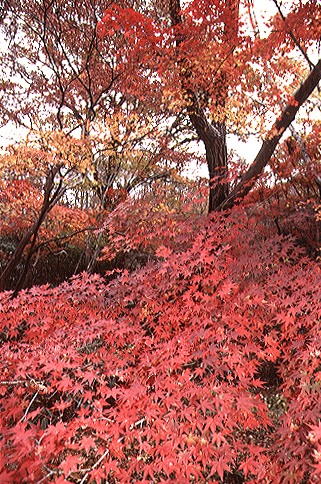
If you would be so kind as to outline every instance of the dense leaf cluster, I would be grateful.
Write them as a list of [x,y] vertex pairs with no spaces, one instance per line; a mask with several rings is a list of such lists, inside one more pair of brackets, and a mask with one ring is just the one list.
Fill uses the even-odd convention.
[[[229,214],[179,220],[162,206],[157,213],[167,212],[167,220],[172,220],[166,235],[161,215],[153,225],[145,220],[144,241],[149,232],[149,262],[131,273],[124,271],[107,284],[98,276],[81,275],[53,289],[45,286],[23,291],[13,300],[7,292],[1,294],[1,441],[0,483],[129,482],[248,482],[257,483],[314,482],[320,470],[320,361],[321,349],[320,328],[321,302],[319,265],[307,259],[291,239],[267,233],[266,226],[240,209]],[[139,246],[143,239],[128,230],[124,237]],[[110,230],[116,229],[116,218],[109,220]]]
[[[316,114],[320,107],[320,93],[314,92],[321,78],[321,60],[313,62],[308,55],[320,45],[321,7],[318,2],[274,1],[278,12],[267,26],[271,33],[261,36],[252,1],[214,0],[181,2],[177,0],[104,2],[100,0],[72,2],[60,0],[3,0],[1,30],[9,46],[0,56],[0,124],[11,122],[31,130],[25,141],[9,147],[0,157],[0,453],[0,484],[91,484],[159,483],[200,484],[308,484],[321,481],[321,415],[320,126]],[[245,141],[255,133],[263,143],[251,166],[226,148],[230,133]],[[210,183],[185,180],[183,172],[200,161],[206,161]],[[104,277],[93,275],[98,261],[111,269]],[[291,124],[302,105],[300,125],[298,133]],[[206,157],[194,154],[196,141],[201,142]],[[300,52],[303,62],[293,62],[293,48]],[[277,145],[288,128],[291,134],[276,151]]]

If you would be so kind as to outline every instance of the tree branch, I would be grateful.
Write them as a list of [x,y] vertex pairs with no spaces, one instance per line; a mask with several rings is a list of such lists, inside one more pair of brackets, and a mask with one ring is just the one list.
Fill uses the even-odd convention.
[[[304,57],[307,61],[311,70],[313,69],[314,65],[301,45],[291,30],[289,30],[289,34],[294,43],[298,48]],[[273,0],[283,21],[287,20],[286,19],[286,18],[282,12],[277,0]]]
[[299,109],[308,98],[321,80],[321,60],[319,60],[306,79],[293,95],[293,101],[286,106],[280,118],[274,124],[269,136],[265,140],[253,163],[243,176],[240,182],[232,191],[229,195],[217,208],[217,210],[229,209],[233,206],[237,199],[242,199],[247,195],[254,185],[257,179],[271,158],[278,143],[284,132],[290,125],[294,119]]

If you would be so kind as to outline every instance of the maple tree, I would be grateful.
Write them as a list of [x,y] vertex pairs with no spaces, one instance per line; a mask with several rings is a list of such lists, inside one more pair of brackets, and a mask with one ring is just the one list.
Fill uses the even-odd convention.
[[[106,243],[101,256],[109,262],[124,253],[131,262],[126,269],[111,270],[104,277],[84,272],[55,287],[48,285],[0,294],[0,483],[178,483],[315,483],[321,476],[320,386],[321,330],[320,263],[318,259],[320,126],[306,108],[298,127],[291,127],[291,135],[275,150],[285,129],[309,95],[313,113],[320,94],[310,94],[320,78],[320,61],[307,72],[290,58],[294,44],[308,58],[307,48],[320,38],[320,6],[315,2],[288,2],[292,9],[285,17],[282,12],[271,20],[272,31],[267,38],[246,34],[246,15],[240,15],[238,0],[179,3],[174,1],[106,4],[94,41],[115,47],[115,79],[124,81],[125,103],[117,103],[123,91],[108,92],[115,103],[98,120],[89,119],[88,103],[78,122],[84,135],[76,139],[60,130],[41,131],[40,136],[3,155],[0,208],[7,215],[0,228],[10,234],[17,219],[23,233],[44,210],[46,217],[26,243],[30,255],[49,242],[57,230],[63,238],[69,230],[77,232],[92,224],[91,211],[98,196],[101,212],[96,218]],[[163,178],[163,170],[188,163],[197,157],[182,148],[192,142],[194,130],[204,144],[211,181],[208,188],[199,182]],[[227,152],[227,134],[231,131],[245,138],[250,130],[260,131],[263,146],[250,168]],[[297,233],[311,211],[314,251],[308,255]],[[107,164],[119,167],[121,187],[108,181],[115,172],[104,168],[105,159],[92,159],[93,152],[107,155]],[[50,204],[51,191],[62,197],[75,182],[70,202]],[[43,2],[33,5],[47,13],[59,4]],[[262,102],[276,117],[275,123],[263,115]],[[66,121],[63,108],[55,113],[57,125]],[[167,123],[171,130],[160,127],[153,137],[156,120]],[[73,3],[80,24],[85,23],[85,9],[81,15]],[[141,186],[125,197],[123,188]],[[34,194],[30,199],[20,196],[26,189]],[[64,6],[73,20],[69,2]],[[270,169],[256,180],[268,163]],[[157,113],[146,122],[146,113]],[[86,243],[79,232],[78,244]],[[67,90],[57,103],[68,98]],[[153,150],[143,150],[150,141]],[[145,176],[151,182],[140,186]],[[63,95],[57,78],[57,92]],[[53,174],[63,177],[55,183]]]
[[[58,0],[41,2],[3,2],[4,17],[1,28],[9,47],[1,53],[1,87],[2,95],[0,104],[1,124],[12,122],[29,130],[31,139],[37,136],[40,144],[50,131],[55,143],[71,144],[75,142],[79,149],[87,152],[86,163],[81,166],[81,159],[73,168],[73,176],[77,178],[77,184],[65,183],[68,172],[61,170],[61,161],[50,162],[50,168],[39,173],[37,151],[31,156],[32,142],[24,167],[22,161],[25,148],[13,147],[3,163],[7,181],[6,186],[9,191],[15,188],[15,177],[25,177],[39,189],[42,181],[43,203],[27,228],[25,222],[30,217],[20,217],[19,232],[24,225],[26,230],[2,272],[0,285],[1,289],[11,289],[13,272],[23,260],[28,261],[35,252],[33,247],[25,254],[31,237],[35,246],[39,230],[52,209],[63,197],[74,200],[77,209],[96,211],[97,219],[94,225],[99,226],[106,210],[110,211],[132,191],[147,180],[175,176],[174,169],[181,165],[180,156],[167,146],[167,132],[172,130],[167,126],[161,127],[164,115],[151,110],[146,103],[142,106],[138,99],[128,94],[124,88],[120,89],[124,75],[116,70],[117,64],[116,53],[122,40],[101,41],[97,33],[97,22],[107,4],[100,2],[84,2],[73,7]],[[95,236],[92,230],[88,245],[92,247],[86,270],[92,271],[102,244],[101,235]],[[21,289],[24,282],[22,278],[15,290]],[[35,196],[36,191],[30,188],[29,197]],[[28,205],[34,209],[37,204],[30,200]],[[13,75],[8,80],[8,68]],[[8,176],[13,182],[11,188]],[[23,274],[28,266],[26,262]]]
[[[36,241],[32,244],[28,243],[25,250],[26,254],[18,264],[16,268],[12,269],[10,285],[17,291],[23,286],[49,281],[62,282],[61,276],[65,271],[71,277],[74,273],[68,269],[75,268],[79,265],[83,270],[87,263],[80,261],[86,257],[88,241],[88,234],[97,229],[95,217],[86,211],[74,208],[58,203],[47,214],[37,233]],[[1,266],[3,270],[22,238],[32,225],[40,210],[39,204],[42,199],[42,192],[26,180],[12,180],[9,184],[2,182],[0,186],[0,190],[2,221],[0,229],[1,251]]]
[[[69,187],[78,183],[82,173],[88,169],[91,158],[89,149],[83,142],[50,133],[43,133],[40,137],[23,146],[16,149],[11,147],[8,152],[2,156],[1,165],[1,173],[5,180],[1,187],[2,195],[2,204],[8,209],[4,211],[9,221],[3,218],[1,230],[7,232],[7,227],[13,224],[12,215],[17,219],[23,219],[23,223],[19,226],[20,231],[25,223],[26,228],[15,249],[12,256],[2,272],[0,279],[0,290],[6,289],[8,282],[21,259],[25,249],[29,244],[25,267],[21,276],[21,280],[16,287],[16,292],[21,288],[28,269],[30,259],[34,252],[39,231],[47,216],[53,209]],[[16,198],[14,205],[10,207],[13,191]],[[21,189],[27,189],[27,198]]]
[[[248,193],[271,158],[278,143],[284,132],[294,119],[299,109],[319,83],[321,76],[321,60],[315,65],[309,60],[311,71],[297,89],[296,75],[300,72],[300,66],[293,63],[291,57],[294,47],[298,47],[307,59],[306,48],[320,39],[320,5],[315,1],[296,4],[287,17],[276,16],[271,33],[267,38],[251,37],[244,27],[244,18],[240,13],[240,2],[236,0],[197,2],[190,1],[182,8],[179,0],[169,0],[163,10],[163,16],[167,14],[168,22],[160,22],[152,13],[148,16],[129,8],[115,5],[106,10],[100,25],[100,34],[109,38],[121,34],[126,38],[136,40],[124,46],[119,56],[130,66],[136,93],[145,88],[153,89],[153,83],[147,75],[145,82],[140,81],[144,70],[154,70],[163,82],[163,89],[172,112],[183,111],[188,115],[191,124],[204,145],[211,184],[209,204],[209,211],[231,208],[236,199],[242,198]],[[251,165],[234,187],[230,187],[226,139],[227,132],[234,132],[245,138],[250,129],[262,131],[263,140],[262,147]],[[272,127],[262,111],[260,120],[253,118],[253,112],[259,112],[261,106],[276,113],[276,119]]]
[[[127,90],[127,74],[119,65],[118,52],[124,40],[116,37],[107,41],[100,38],[97,32],[97,24],[108,4],[100,0],[71,3],[59,0],[22,2],[3,0],[2,5],[4,18],[0,28],[9,46],[1,54],[1,93],[0,112],[2,125],[10,121],[29,130],[50,130],[84,138],[93,137],[93,171],[98,195],[102,198],[112,186],[110,180],[115,179],[121,183],[121,176],[126,170],[140,177],[154,176],[155,156],[161,156],[162,148],[166,146],[165,139],[169,126],[162,130],[163,139],[158,147],[159,132],[164,121],[164,114],[153,109],[146,103],[142,104]],[[143,167],[128,157],[128,151],[134,151],[153,131],[153,143],[149,157],[145,156]],[[8,81],[8,68],[14,75]],[[144,148],[147,155],[149,145],[145,142]],[[131,185],[135,184],[132,178]]]
[[[104,136],[100,128],[100,138],[95,137],[76,139],[60,133],[42,131],[16,146],[10,146],[0,160],[0,169],[5,181],[1,185],[2,211],[4,215],[0,225],[1,236],[10,239],[9,246],[15,245],[12,256],[6,257],[3,262],[3,270],[0,277],[0,286],[2,290],[14,287],[17,293],[23,286],[30,266],[31,258],[35,259],[35,254],[40,255],[39,247],[49,248],[51,242],[60,244],[61,239],[67,240],[80,234],[87,236],[86,248],[87,272],[92,270],[103,243],[101,233],[94,237],[87,235],[96,233],[101,226],[107,214],[127,198],[130,192],[148,181],[152,182],[159,179],[166,179],[179,182],[178,170],[172,168],[173,162],[177,165],[181,163],[176,153],[164,147],[160,152],[150,153],[139,146],[135,149],[124,149],[118,154],[112,153],[108,162],[111,166],[108,174],[105,170],[105,156],[100,151],[105,151]],[[12,281],[17,267],[23,263],[24,267],[17,283]],[[60,217],[69,210],[70,224],[62,225]],[[98,156],[93,156],[93,145]],[[64,233],[57,233],[58,227],[64,231]],[[102,182],[97,181],[97,171]],[[51,231],[46,228],[51,225]],[[83,214],[81,220],[79,212]]]

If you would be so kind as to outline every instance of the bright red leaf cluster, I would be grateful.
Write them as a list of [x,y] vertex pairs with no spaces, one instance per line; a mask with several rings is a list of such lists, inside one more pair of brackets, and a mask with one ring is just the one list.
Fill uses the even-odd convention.
[[[306,258],[292,240],[266,233],[267,226],[236,208],[230,215],[180,219],[167,211],[168,224],[162,225],[160,216],[152,226],[146,219],[144,235],[124,234],[137,248],[149,233],[150,262],[132,273],[124,271],[107,284],[99,277],[84,274],[54,289],[44,286],[21,292],[14,300],[9,293],[1,294],[1,466],[0,483],[47,482],[169,482],[223,482],[237,478],[254,483],[314,482],[321,465],[319,419],[320,413],[321,297],[320,266]],[[272,397],[268,390],[264,368],[277,368],[279,372]],[[109,228],[118,229],[116,216]]]

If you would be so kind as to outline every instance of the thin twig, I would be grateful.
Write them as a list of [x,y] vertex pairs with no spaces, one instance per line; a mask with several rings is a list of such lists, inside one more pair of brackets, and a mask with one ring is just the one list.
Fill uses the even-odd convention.
[[37,391],[31,400],[23,416],[20,420],[20,422],[23,422],[25,419],[27,415],[32,404],[38,395],[39,393],[39,391]]
[[16,380],[18,381],[0,381],[0,384],[5,385],[15,385],[24,384],[25,382],[26,381],[22,381]]
[[38,244],[34,249],[33,253],[35,253],[39,248],[49,244],[52,242],[58,242],[65,239],[72,238],[77,235],[84,232],[89,231],[93,231],[98,230],[98,227],[86,227],[88,228],[81,229],[74,232],[68,235],[61,236],[52,238]]
[[109,452],[108,448],[105,452],[92,467],[84,476],[80,482],[80,484],[84,484],[85,481],[89,475],[89,474],[94,468],[98,466],[103,459]]
[[50,471],[47,475],[44,476],[41,480],[36,483],[39,484],[40,484],[52,475],[56,473],[54,471]]
[[[288,31],[288,32],[295,45],[296,45],[301,52],[304,57],[307,61],[311,71],[315,66],[315,65],[310,59],[305,51],[291,30]],[[286,18],[282,12],[277,0],[273,0],[283,21],[287,20],[286,19]]]

